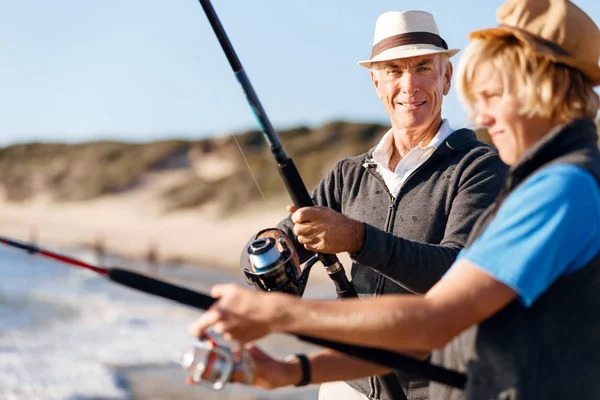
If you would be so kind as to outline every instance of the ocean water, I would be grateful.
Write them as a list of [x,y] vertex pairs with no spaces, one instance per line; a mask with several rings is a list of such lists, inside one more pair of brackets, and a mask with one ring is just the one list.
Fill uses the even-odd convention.
[[[184,386],[185,373],[182,368],[179,378],[179,359],[184,350],[195,343],[187,334],[186,327],[199,316],[199,311],[116,284],[93,272],[29,254],[22,251],[0,246],[0,400],[136,400],[128,383],[119,372],[130,370],[170,371],[171,382],[175,387]],[[241,272],[171,265],[151,271],[167,281],[206,292],[214,283],[231,282],[242,283]],[[280,389],[274,392],[266,392],[239,385],[230,385],[222,392],[210,393],[207,388],[183,388],[182,398],[209,399],[316,399],[316,387]],[[284,356],[300,349],[306,353],[306,346],[298,342],[290,344],[289,339],[275,335],[261,342],[264,348],[276,356]],[[330,282],[318,282],[307,288],[307,297],[321,297],[329,289],[331,298],[333,287]],[[109,263],[143,271],[146,266],[112,258]],[[89,252],[62,252],[93,264],[97,263]]]
[[[197,311],[117,285],[90,271],[72,267],[17,250],[0,248],[0,400],[109,399],[130,399],[126,385],[114,371],[120,367],[178,364],[180,355],[193,341],[186,333],[186,326],[200,315]],[[207,287],[216,280],[213,276],[207,280]],[[80,258],[90,257],[84,253],[74,254]]]

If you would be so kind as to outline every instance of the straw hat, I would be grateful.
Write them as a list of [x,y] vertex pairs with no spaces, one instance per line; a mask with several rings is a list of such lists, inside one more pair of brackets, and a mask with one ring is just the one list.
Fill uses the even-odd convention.
[[450,57],[458,53],[460,49],[449,49],[445,41],[441,38],[436,24],[432,14],[422,11],[407,11],[403,12],[387,12],[379,16],[376,22],[374,37],[374,43],[370,60],[357,62],[359,66],[370,68],[372,63],[382,61],[420,56],[429,54],[446,53]]
[[600,68],[598,64],[600,56],[600,30],[589,16],[569,0],[509,0],[498,9],[496,15],[499,23],[498,27],[476,31],[470,34],[469,38],[515,37],[538,54],[548,58],[557,63],[564,64],[579,70],[592,81],[594,86],[600,85]]

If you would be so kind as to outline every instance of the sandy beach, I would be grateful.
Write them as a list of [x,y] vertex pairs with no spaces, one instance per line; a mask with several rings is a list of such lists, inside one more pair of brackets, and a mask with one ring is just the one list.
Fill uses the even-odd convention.
[[[151,248],[154,253],[159,268],[152,272],[169,281],[205,291],[216,282],[243,282],[238,266],[241,249],[251,235],[263,228],[273,226],[286,215],[285,206],[289,201],[285,197],[270,199],[226,216],[219,215],[211,206],[167,214],[161,213],[153,194],[168,182],[177,178],[174,171],[148,176],[144,185],[123,193],[105,196],[90,201],[75,203],[53,203],[41,196],[25,203],[13,203],[3,202],[0,208],[0,234],[25,241],[34,241],[40,246],[59,250],[71,248],[88,249],[101,242],[105,251],[129,259],[138,266],[143,266]],[[218,392],[206,388],[185,386],[185,373],[177,364],[167,365],[120,367],[116,369],[117,379],[131,393],[132,399],[170,400],[189,399],[289,399],[308,400],[317,398],[318,385],[305,388],[287,388],[271,392],[235,385]],[[315,349],[288,337],[271,336],[261,342],[275,357]],[[305,298],[335,298],[334,289],[323,268],[313,268]],[[208,269],[215,273],[216,279],[200,280],[197,276]],[[188,266],[169,269],[174,262],[184,262]],[[348,257],[341,256],[342,262],[349,268]]]
[[289,201],[284,197],[272,199],[250,206],[239,212],[232,211],[225,216],[218,213],[212,204],[201,208],[168,213],[164,213],[156,199],[158,193],[165,187],[181,178],[185,171],[166,171],[148,174],[141,185],[119,194],[106,195],[90,201],[59,203],[52,202],[42,193],[32,200],[21,203],[0,202],[0,223],[2,234],[23,240],[34,240],[41,246],[62,247],[91,247],[100,244],[107,252],[130,258],[141,259],[147,258],[149,251],[153,251],[158,261],[180,261],[214,266],[235,267],[239,262],[240,250],[252,234],[263,228],[275,225],[279,220],[286,216],[285,206]]

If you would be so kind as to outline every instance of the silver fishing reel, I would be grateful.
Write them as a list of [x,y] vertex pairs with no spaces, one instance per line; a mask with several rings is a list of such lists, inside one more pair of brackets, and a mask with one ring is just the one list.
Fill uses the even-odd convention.
[[219,344],[210,336],[203,337],[199,344],[184,351],[180,361],[181,365],[188,373],[194,383],[209,387],[215,390],[221,390],[228,383],[239,383],[251,385],[254,381],[255,371],[255,364],[253,359],[249,353],[243,349],[235,349],[225,345]]
[[281,233],[276,239],[269,237],[265,237],[253,240],[247,248],[247,253],[249,264],[242,268],[247,280],[250,284],[254,285],[257,291],[278,291],[301,296],[304,292],[311,267],[318,261],[318,257],[313,257],[308,261],[303,269],[297,264],[294,258],[294,248],[288,242],[285,235],[282,231],[276,230]]

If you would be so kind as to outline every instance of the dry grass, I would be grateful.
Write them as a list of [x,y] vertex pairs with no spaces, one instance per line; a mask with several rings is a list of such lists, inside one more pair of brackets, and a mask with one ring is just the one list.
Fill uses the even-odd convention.
[[6,198],[10,201],[22,201],[43,193],[58,202],[65,201],[88,200],[104,194],[118,192],[133,187],[146,171],[159,166],[163,162],[188,145],[184,142],[174,140],[140,144],[113,142],[97,142],[81,144],[32,143],[15,145],[0,149],[0,182],[3,186]]
[[[210,202],[215,202],[220,205],[222,213],[244,207],[262,198],[261,191],[266,198],[278,196],[285,193],[285,189],[273,158],[259,131],[248,131],[236,137],[260,188],[258,189],[241,155],[236,158],[237,165],[234,173],[216,181],[208,181],[195,177],[164,192],[163,197],[166,211],[200,206]],[[351,156],[359,154],[373,147],[387,128],[377,124],[356,124],[341,122],[334,122],[312,130],[304,127],[279,132],[279,135],[283,146],[293,160],[309,190],[313,188],[341,156]],[[210,151],[225,152],[228,147],[237,146],[231,137],[216,145],[212,145]]]
[[[175,183],[160,194],[157,199],[166,211],[197,207],[210,202],[219,204],[223,212],[239,207],[243,207],[261,198],[261,194],[250,174],[233,137],[218,139],[214,138],[198,141],[169,140],[142,144],[108,141],[78,144],[44,143],[19,144],[0,149],[0,180],[6,200],[19,203],[42,195],[54,202],[82,201],[96,198],[102,195],[127,191],[142,183],[145,175],[149,172],[169,168],[180,168],[189,169],[189,180]],[[308,188],[312,188],[340,157],[358,154],[373,146],[386,128],[380,125],[339,122],[333,122],[315,129],[300,127],[279,133],[283,146],[295,162]],[[235,136],[265,196],[269,197],[284,194],[285,190],[273,159],[260,131],[249,131]],[[209,179],[194,171],[194,162],[208,156],[226,160],[233,165],[230,172],[216,179]]]

